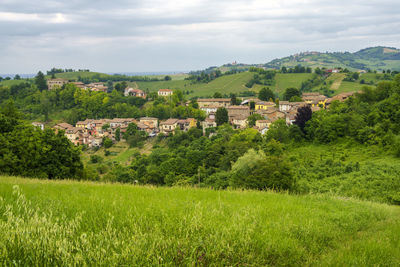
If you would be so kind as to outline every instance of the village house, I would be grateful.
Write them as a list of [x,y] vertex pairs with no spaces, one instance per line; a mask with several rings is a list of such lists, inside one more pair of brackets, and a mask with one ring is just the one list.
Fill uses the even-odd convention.
[[165,96],[163,97],[168,96],[172,96],[173,92],[173,90],[167,89],[159,89],[158,92],[158,96]]
[[160,123],[160,132],[164,134],[168,134],[174,131],[177,126],[178,119],[171,118],[167,120]]
[[260,101],[255,104],[255,110],[266,110],[271,107],[275,107],[276,105],[276,103],[272,102]]
[[206,107],[202,107],[199,109],[206,112],[206,114],[215,113],[216,113],[216,112],[219,107],[217,106],[204,106]]
[[237,115],[232,118],[232,123],[233,127],[237,129],[237,128],[242,129],[246,128],[248,123],[247,116],[243,115]]
[[198,121],[193,118],[186,118],[188,119],[179,120],[178,119],[177,124],[181,130],[186,131],[193,127],[196,127],[197,122]]
[[234,117],[238,117],[238,116],[247,118],[248,117],[250,116],[250,107],[248,106],[236,106],[232,105],[227,108],[229,119],[231,123],[234,118]]
[[210,128],[214,128],[218,126],[217,125],[215,119],[207,118],[202,122],[201,121],[201,125],[203,130],[203,134],[205,134],[206,130],[206,129]]
[[146,93],[143,91],[139,89],[127,88],[126,88],[124,92],[124,96],[133,96],[143,98],[145,99],[146,97]]
[[267,132],[272,122],[270,119],[267,119],[263,120],[257,120],[255,124],[255,126],[254,128],[256,129],[263,135]]
[[60,123],[56,125],[52,128],[55,128],[57,130],[65,130],[69,128],[73,128],[74,127],[70,124],[66,123]]
[[310,93],[304,93],[302,94],[302,98],[304,101],[305,102],[312,107],[317,106],[322,106],[324,109],[327,99],[327,97],[317,92],[312,92]]
[[82,129],[74,127],[72,127],[65,130],[65,136],[75,145],[83,144],[83,133]]
[[332,97],[332,98],[327,99],[326,104],[326,106],[329,106],[332,102],[336,100],[342,102],[344,101],[355,94],[357,92],[344,92],[346,93],[342,93]]
[[223,107],[225,108],[231,105],[231,99],[229,98],[213,98],[211,99],[197,99],[198,104],[200,109],[204,107],[214,107],[218,108]]
[[44,123],[38,122],[32,122],[32,125],[41,129],[42,130],[44,130]]
[[53,90],[57,88],[61,88],[61,87],[69,82],[68,80],[59,78],[54,78],[56,79],[48,79],[47,81],[47,85],[49,90]]
[[73,84],[77,87],[83,89],[87,89],[87,86],[82,82],[72,82],[72,84]]
[[291,106],[289,101],[279,101],[279,111],[286,112],[288,112],[291,108],[293,106]]

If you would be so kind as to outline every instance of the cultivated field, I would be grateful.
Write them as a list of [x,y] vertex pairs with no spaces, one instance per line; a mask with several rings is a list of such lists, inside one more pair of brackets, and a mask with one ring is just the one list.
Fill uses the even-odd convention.
[[127,185],[61,181],[56,182],[0,176],[0,265],[15,265],[32,266],[55,265],[74,266],[79,265],[128,266],[180,265],[245,266],[284,265],[301,266],[305,265],[332,266],[395,266],[400,264],[400,207],[318,195],[294,196],[269,192],[243,191],[214,191],[206,189],[182,188],[158,188]]

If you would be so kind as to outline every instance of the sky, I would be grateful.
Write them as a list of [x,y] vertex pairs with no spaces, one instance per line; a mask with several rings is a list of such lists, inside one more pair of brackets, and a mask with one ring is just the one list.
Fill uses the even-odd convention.
[[0,0],[0,73],[36,73],[40,70],[45,71],[53,67],[77,69],[81,68],[110,73],[117,72],[150,72],[198,70],[236,61],[242,63],[266,63],[273,59],[305,51],[345,51],[354,52],[363,48],[380,45],[400,48],[400,0],[344,0],[328,1],[306,0],[129,0],[99,0],[95,1],[81,0]]

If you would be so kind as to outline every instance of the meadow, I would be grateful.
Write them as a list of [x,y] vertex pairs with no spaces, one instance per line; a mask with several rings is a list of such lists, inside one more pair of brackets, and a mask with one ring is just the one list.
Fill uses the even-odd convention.
[[286,265],[345,266],[353,265],[363,266],[367,265],[394,266],[400,264],[400,207],[322,195],[297,196],[281,193],[254,191],[221,191],[191,188],[162,188],[127,185],[64,181],[50,181],[0,176],[0,265],[35,266],[43,265],[62,266],[90,265],[113,266],[129,265],[150,266],[159,265],[172,266],[203,265],[217,266],[228,265],[245,266]]

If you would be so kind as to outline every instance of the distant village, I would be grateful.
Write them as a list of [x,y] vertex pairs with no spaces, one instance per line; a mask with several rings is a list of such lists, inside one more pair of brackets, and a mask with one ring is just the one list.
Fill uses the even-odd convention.
[[[231,98],[220,98],[196,99],[200,110],[204,111],[206,115],[206,119],[198,123],[196,119],[192,118],[182,119],[172,118],[162,121],[152,117],[143,117],[138,119],[130,118],[96,119],[87,119],[76,123],[75,126],[67,123],[60,123],[54,126],[55,131],[63,130],[67,138],[76,145],[86,145],[89,147],[101,147],[105,137],[110,138],[113,142],[117,142],[115,135],[118,128],[122,138],[130,123],[136,123],[138,131],[144,131],[149,138],[154,137],[160,134],[167,135],[172,134],[178,129],[183,131],[187,131],[191,128],[200,126],[205,135],[206,129],[217,127],[216,118],[216,113],[219,108],[224,108],[228,111],[229,123],[236,129],[243,129],[248,128],[248,117],[253,114],[260,114],[264,119],[260,120],[256,120],[254,128],[262,134],[266,133],[273,122],[283,118],[288,125],[292,124],[295,120],[298,108],[309,105],[313,112],[327,108],[334,100],[343,101],[355,93],[352,92],[339,94],[331,98],[329,98],[317,92],[303,93],[302,98],[303,102],[299,102],[279,101],[278,103],[266,101],[262,101],[256,98],[246,98],[238,105],[231,105]],[[107,92],[107,87],[102,83],[95,83],[85,84],[81,82],[73,82],[77,87],[94,91],[100,91]],[[57,87],[60,87],[70,82],[64,79],[51,79],[47,81],[49,90],[53,90]],[[130,88],[125,88],[124,96],[132,96],[146,98],[146,93],[142,90]],[[169,97],[173,95],[173,90],[167,89],[162,89],[158,90],[158,97]],[[35,122],[34,121],[33,125],[44,128],[44,124]],[[254,109],[249,108],[251,102],[254,102]]]

